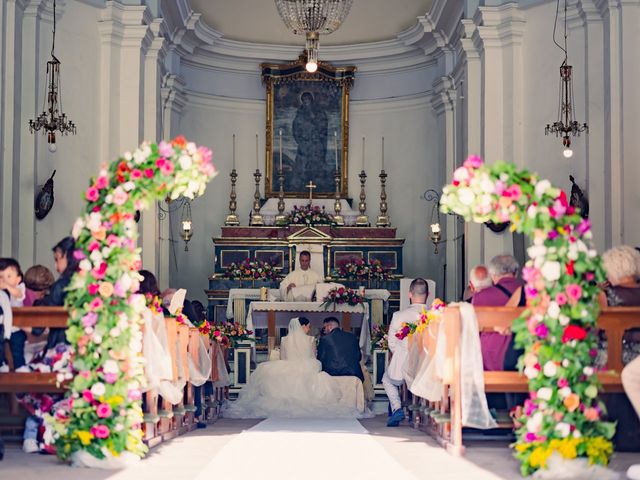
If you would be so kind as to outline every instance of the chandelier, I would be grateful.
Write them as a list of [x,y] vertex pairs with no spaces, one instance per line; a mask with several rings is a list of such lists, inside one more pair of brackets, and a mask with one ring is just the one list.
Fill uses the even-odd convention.
[[279,14],[286,25],[296,35],[306,35],[306,45],[307,57],[306,70],[312,73],[317,70],[319,39],[319,34],[329,34],[338,29],[350,11],[353,0],[275,0]]
[[558,115],[558,120],[551,125],[547,124],[545,131],[546,136],[550,133],[562,138],[562,143],[564,147],[563,154],[565,158],[570,158],[574,155],[571,146],[571,140],[570,136],[577,136],[584,131],[588,134],[588,127],[587,123],[580,124],[575,118],[575,108],[573,92],[572,73],[572,67],[568,63],[567,38],[567,0],[565,0],[564,9],[564,47],[557,43],[555,37],[560,0],[557,0],[557,5],[553,36],[554,43],[564,52],[565,56],[564,60],[560,68],[560,85]]
[[56,131],[63,135],[70,133],[76,134],[76,125],[70,120],[62,110],[61,97],[60,67],[61,63],[54,54],[55,46],[56,18],[56,0],[53,1],[53,39],[51,53],[52,60],[48,61],[46,70],[47,74],[46,82],[47,86],[47,90],[43,104],[43,112],[34,120],[29,120],[29,127],[31,134],[41,130],[47,134],[48,149],[52,153],[56,151]]

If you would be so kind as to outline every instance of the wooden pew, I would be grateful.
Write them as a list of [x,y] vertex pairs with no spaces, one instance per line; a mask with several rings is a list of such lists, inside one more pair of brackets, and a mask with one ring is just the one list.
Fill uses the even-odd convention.
[[[421,423],[446,449],[455,454],[461,455],[465,450],[462,442],[460,349],[461,320],[459,307],[447,307],[444,312],[444,318],[440,328],[444,327],[447,340],[446,344],[443,399],[439,402],[428,402],[415,398],[408,409],[420,412],[417,423]],[[609,307],[602,310],[597,322],[598,328],[606,332],[608,355],[606,370],[597,373],[604,393],[619,393],[623,391],[620,375],[623,367],[622,358],[622,339],[626,330],[640,327],[640,307]],[[519,307],[475,307],[480,331],[504,331],[526,309]],[[506,371],[484,371],[485,392],[528,392],[528,379],[518,372]]]

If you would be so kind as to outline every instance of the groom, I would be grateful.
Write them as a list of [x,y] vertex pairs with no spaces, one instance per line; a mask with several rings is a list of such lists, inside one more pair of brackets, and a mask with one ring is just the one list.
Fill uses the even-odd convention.
[[333,376],[354,376],[364,381],[362,370],[360,364],[361,354],[358,340],[352,333],[344,332],[340,327],[339,321],[334,317],[329,317],[324,320],[324,335],[320,339],[317,352],[317,356],[322,365],[322,370]]

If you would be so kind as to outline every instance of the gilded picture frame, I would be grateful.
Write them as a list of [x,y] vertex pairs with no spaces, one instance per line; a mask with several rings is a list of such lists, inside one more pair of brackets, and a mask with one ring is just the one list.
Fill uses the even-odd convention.
[[284,180],[284,196],[292,198],[308,198],[309,190],[304,187],[311,181],[316,185],[313,194],[314,198],[333,198],[335,194],[336,163],[340,179],[340,193],[343,198],[348,197],[349,92],[354,80],[356,66],[335,67],[325,62],[319,62],[317,72],[308,73],[305,68],[306,59],[302,54],[296,61],[285,64],[261,64],[262,79],[266,89],[266,134],[265,197],[277,197],[279,190],[279,170],[281,157]]

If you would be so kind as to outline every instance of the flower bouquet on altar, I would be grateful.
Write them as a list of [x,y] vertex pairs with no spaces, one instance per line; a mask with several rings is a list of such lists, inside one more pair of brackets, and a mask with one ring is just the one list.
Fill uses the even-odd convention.
[[303,206],[294,206],[293,210],[287,215],[287,223],[297,225],[334,225],[335,223],[333,216],[325,211],[324,207],[305,205]]
[[222,335],[226,336],[231,344],[231,346],[235,347],[241,343],[254,342],[255,340],[252,336],[254,332],[250,330],[248,330],[242,325],[238,323],[227,322],[227,323],[218,326],[215,328],[219,328]]
[[425,330],[432,321],[440,316],[442,311],[446,305],[442,300],[435,298],[428,311],[423,308],[421,314],[416,323],[407,322],[403,322],[401,329],[395,334],[397,338],[401,340],[415,333],[420,333]]
[[371,347],[373,351],[377,349],[382,350],[388,350],[388,333],[389,325],[374,325],[372,329],[371,336]]
[[323,303],[320,305],[327,309],[333,304],[335,310],[335,305],[348,305],[355,306],[363,304],[363,297],[356,291],[352,289],[349,289],[342,287],[330,290],[328,294],[323,299]]
[[344,278],[348,280],[369,281],[373,280],[382,281],[390,278],[390,270],[383,266],[380,260],[376,259],[372,259],[367,262],[362,259],[357,259],[357,260],[340,264],[338,268],[333,271],[333,277]]
[[254,261],[250,261],[247,259],[239,263],[232,263],[225,268],[224,277],[232,279],[269,281],[278,279],[278,274],[274,265],[260,260]]

